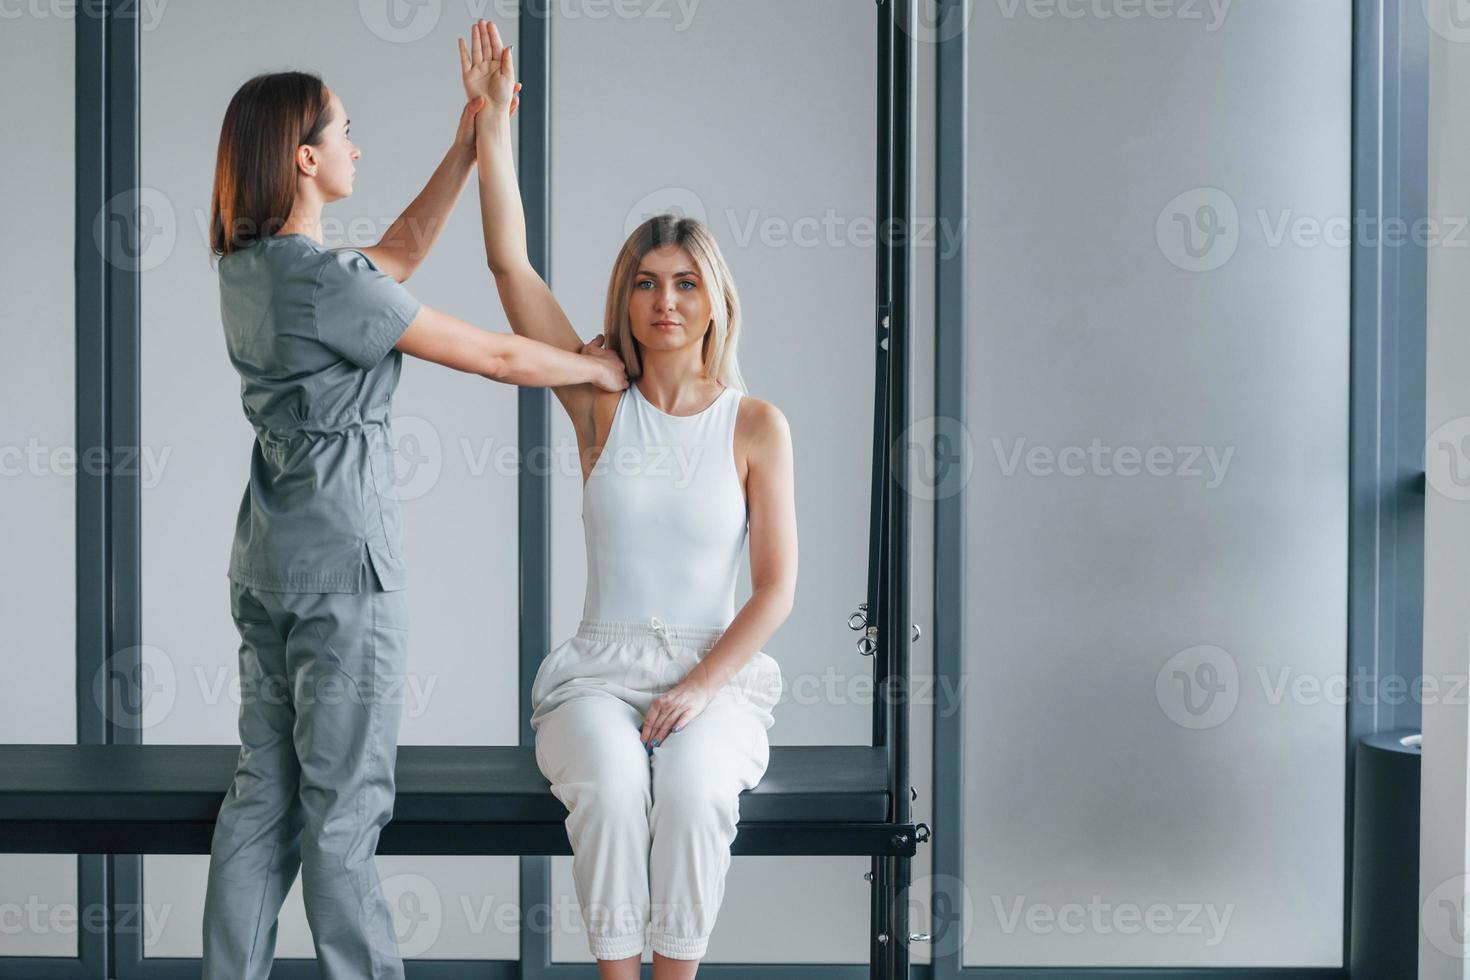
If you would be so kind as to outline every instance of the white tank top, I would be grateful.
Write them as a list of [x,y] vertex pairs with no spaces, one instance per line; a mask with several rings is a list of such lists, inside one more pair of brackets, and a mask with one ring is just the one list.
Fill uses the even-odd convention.
[[647,402],[634,382],[620,396],[606,443],[586,482],[582,503],[588,574],[583,616],[587,620],[648,621],[654,616],[669,624],[726,627],[734,616],[734,590],[747,532],[747,506],[734,461],[734,435],[741,393],[728,385],[709,407],[691,416],[671,416]]

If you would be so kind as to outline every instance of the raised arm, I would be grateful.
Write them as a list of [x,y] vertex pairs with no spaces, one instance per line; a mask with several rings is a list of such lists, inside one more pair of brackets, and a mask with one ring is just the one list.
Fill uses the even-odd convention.
[[[509,106],[514,92],[514,72],[510,49],[503,45],[497,27],[481,19],[472,26],[471,45],[460,44],[466,91],[485,98],[486,104],[476,117],[476,143],[482,223],[488,265],[513,332],[567,351],[582,351],[585,345],[543,279],[532,266],[527,253],[525,220],[519,192],[510,138]],[[580,442],[590,443],[595,389],[589,385],[553,386],[553,390],[574,424]]]
[[614,353],[590,347],[584,352],[569,352],[522,337],[484,330],[432,308],[423,306],[400,337],[394,348],[404,353],[458,370],[506,383],[529,386],[585,385],[592,390],[620,391],[629,384],[622,363]]

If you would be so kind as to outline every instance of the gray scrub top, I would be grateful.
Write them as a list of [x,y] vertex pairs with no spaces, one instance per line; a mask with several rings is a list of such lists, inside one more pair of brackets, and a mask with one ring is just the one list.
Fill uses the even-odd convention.
[[402,354],[392,348],[420,308],[419,302],[360,251],[329,249],[304,235],[266,237],[220,259],[221,313],[229,357],[240,375],[243,410],[256,432],[249,481],[239,508],[228,573],[230,580],[265,591],[357,593],[364,588],[369,559],[386,591],[407,587],[401,516],[395,487],[390,402],[401,373]]

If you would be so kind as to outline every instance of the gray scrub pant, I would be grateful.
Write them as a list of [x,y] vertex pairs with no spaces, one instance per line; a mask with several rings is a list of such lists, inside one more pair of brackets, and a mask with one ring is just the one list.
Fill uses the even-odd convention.
[[278,912],[299,871],[320,974],[326,980],[402,980],[404,973],[389,909],[382,893],[374,858],[380,831],[392,817],[396,753],[407,650],[407,592],[384,591],[368,563],[369,585],[358,594],[265,592],[230,581],[231,608],[240,636],[240,754],[233,781],[215,823],[203,920],[203,980],[266,980],[274,958]]

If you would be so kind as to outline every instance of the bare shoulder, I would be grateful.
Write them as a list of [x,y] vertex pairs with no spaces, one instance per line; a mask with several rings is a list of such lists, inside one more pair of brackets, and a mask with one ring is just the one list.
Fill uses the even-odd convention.
[[737,417],[735,439],[738,454],[746,465],[752,460],[758,463],[778,458],[781,453],[787,452],[790,442],[790,427],[785,415],[773,403],[746,395],[741,401]]

